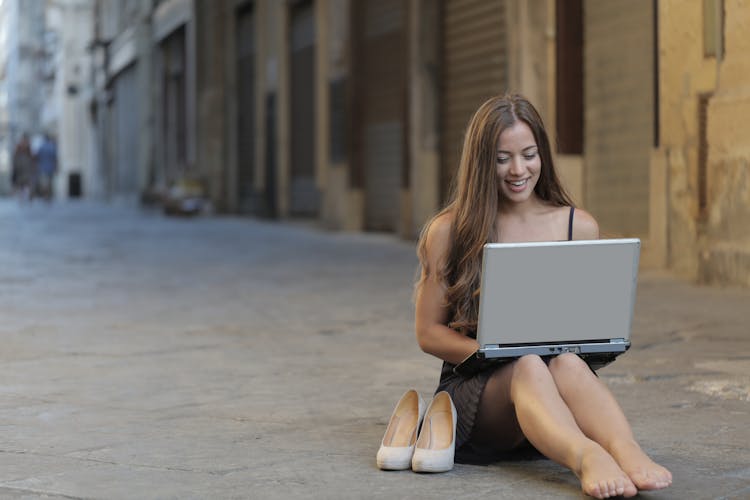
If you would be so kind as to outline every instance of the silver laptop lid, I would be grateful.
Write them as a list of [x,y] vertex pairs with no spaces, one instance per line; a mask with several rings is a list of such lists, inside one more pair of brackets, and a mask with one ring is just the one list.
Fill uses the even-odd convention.
[[547,342],[572,342],[603,339],[629,339],[635,298],[640,251],[640,239],[612,239],[600,240],[521,243],[497,243],[484,245],[483,264],[477,339],[481,346],[496,344],[502,345]]

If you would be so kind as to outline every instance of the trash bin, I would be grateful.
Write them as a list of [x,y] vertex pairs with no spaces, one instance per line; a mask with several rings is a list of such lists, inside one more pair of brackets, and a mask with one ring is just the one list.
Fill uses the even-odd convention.
[[69,198],[80,198],[82,195],[82,178],[80,172],[70,172],[68,176],[68,194]]

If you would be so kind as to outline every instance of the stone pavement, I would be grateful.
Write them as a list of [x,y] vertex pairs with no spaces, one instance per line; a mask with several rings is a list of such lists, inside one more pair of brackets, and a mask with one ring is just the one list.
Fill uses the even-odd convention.
[[[428,399],[437,382],[439,362],[418,350],[412,328],[411,286],[416,264],[412,244],[386,235],[328,233],[297,223],[278,224],[238,217],[170,218],[134,207],[89,202],[23,206],[0,199],[0,467],[0,498],[471,498],[581,498],[578,483],[571,473],[545,459],[515,460],[487,466],[458,465],[449,473],[434,475],[378,471],[373,460],[392,408],[404,390],[413,386]],[[695,287],[662,274],[641,273],[631,350],[600,373],[616,394],[646,451],[674,472],[673,488],[641,495],[645,498],[750,498],[750,290]]]

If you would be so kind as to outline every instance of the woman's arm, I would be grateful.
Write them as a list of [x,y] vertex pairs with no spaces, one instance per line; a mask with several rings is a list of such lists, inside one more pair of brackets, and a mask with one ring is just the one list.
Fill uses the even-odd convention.
[[451,363],[457,364],[479,348],[478,343],[474,340],[448,327],[448,310],[445,304],[446,289],[439,276],[439,271],[442,267],[450,247],[450,214],[445,214],[437,219],[431,224],[426,237],[426,272],[423,264],[421,285],[417,292],[416,301],[415,329],[417,340],[421,349],[425,352]]

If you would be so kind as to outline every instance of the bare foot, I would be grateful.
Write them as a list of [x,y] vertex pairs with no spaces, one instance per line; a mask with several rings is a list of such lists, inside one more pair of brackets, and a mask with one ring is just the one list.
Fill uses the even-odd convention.
[[584,493],[597,498],[607,498],[621,495],[629,498],[637,494],[636,487],[628,476],[617,464],[613,458],[599,444],[595,444],[581,453],[578,470],[574,471],[580,479]]
[[629,477],[635,486],[640,490],[654,490],[666,488],[672,484],[672,475],[670,471],[654,462],[644,453],[636,442],[632,441],[624,441],[613,446],[611,450],[613,456],[622,469]]

